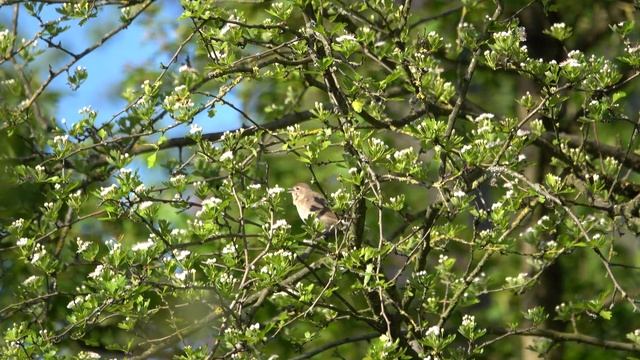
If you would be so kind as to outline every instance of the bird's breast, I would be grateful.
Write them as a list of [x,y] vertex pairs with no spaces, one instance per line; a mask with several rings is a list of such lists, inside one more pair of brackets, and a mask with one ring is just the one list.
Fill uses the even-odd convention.
[[301,219],[306,220],[309,216],[311,212],[308,206],[307,207],[299,205],[296,206],[297,210],[297,211]]

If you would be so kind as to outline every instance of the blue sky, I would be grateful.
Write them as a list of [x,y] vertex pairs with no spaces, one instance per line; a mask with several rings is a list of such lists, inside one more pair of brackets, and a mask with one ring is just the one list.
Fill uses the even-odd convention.
[[[161,70],[161,63],[166,65],[175,49],[171,48],[169,55],[161,50],[163,45],[158,39],[175,40],[176,31],[168,26],[175,23],[181,12],[178,2],[169,0],[158,1],[161,10],[157,14],[153,26],[140,26],[140,17],[128,28],[119,33],[93,52],[81,59],[75,66],[85,67],[88,72],[88,78],[77,91],[72,91],[67,84],[67,77],[62,73],[48,88],[62,93],[55,114],[58,124],[64,118],[69,126],[80,118],[78,111],[82,107],[90,105],[98,112],[98,122],[107,120],[126,106],[126,102],[118,95],[118,85],[133,67],[145,66],[151,69]],[[71,23],[72,27],[56,39],[73,52],[80,52],[95,42],[97,37],[91,34],[103,34],[118,26],[120,13],[118,8],[110,6],[100,12],[98,19],[92,19],[82,26],[75,21]],[[214,119],[209,119],[205,113],[198,116],[195,121],[207,132],[227,130],[238,128],[241,122],[237,113],[229,107],[218,105]],[[19,25],[19,36],[29,39],[39,30],[38,22],[21,9]],[[45,78],[49,64],[54,69],[58,69],[71,59],[67,56],[61,56],[59,51],[57,57],[47,56],[43,59],[44,63],[42,76]],[[137,159],[132,167],[139,167],[142,176],[148,180],[159,180],[160,173],[146,169],[143,159]],[[54,11],[55,6],[47,6],[42,16],[45,21],[56,19],[61,15]],[[0,12],[0,23],[9,25],[13,9],[5,6],[6,11]],[[168,132],[169,137],[183,136],[188,130],[185,125]],[[171,70],[175,72],[185,59],[186,53],[181,56]],[[238,106],[238,101],[232,94],[226,99]],[[48,46],[40,40],[38,47],[43,48]],[[57,50],[47,48],[47,53],[51,54]],[[162,35],[173,37],[168,39]]]

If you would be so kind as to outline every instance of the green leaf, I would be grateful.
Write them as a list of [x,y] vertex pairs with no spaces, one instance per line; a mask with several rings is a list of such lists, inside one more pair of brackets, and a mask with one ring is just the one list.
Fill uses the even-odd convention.
[[157,151],[147,157],[147,164],[148,168],[152,168],[155,166],[157,158]]
[[363,286],[365,286],[366,287],[370,280],[373,273],[374,267],[375,266],[371,263],[369,263],[368,265],[367,263],[365,274],[363,281]]
[[382,80],[379,84],[380,89],[386,89],[387,86],[397,79],[402,75],[402,70],[399,68],[387,76],[384,80]]
[[627,96],[626,92],[622,91],[620,91],[615,93],[614,93],[612,97],[612,102],[615,103],[617,103],[619,99],[620,100],[626,97]]
[[351,104],[355,112],[359,113],[362,111],[364,104],[364,102],[360,99],[356,99]]
[[334,59],[330,57],[326,57],[321,60],[321,68],[323,71],[326,70],[333,64],[334,60]]
[[601,317],[606,320],[611,320],[612,316],[612,312],[607,310],[603,310],[599,312],[600,317]]

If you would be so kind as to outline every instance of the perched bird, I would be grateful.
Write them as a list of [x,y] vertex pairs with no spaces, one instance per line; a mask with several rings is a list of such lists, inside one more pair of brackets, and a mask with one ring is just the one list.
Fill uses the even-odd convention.
[[328,207],[326,199],[320,193],[313,191],[309,185],[305,183],[298,183],[288,191],[292,194],[293,202],[301,219],[306,221],[311,214],[312,213],[324,224],[326,229],[331,229],[337,224],[339,220],[333,211]]

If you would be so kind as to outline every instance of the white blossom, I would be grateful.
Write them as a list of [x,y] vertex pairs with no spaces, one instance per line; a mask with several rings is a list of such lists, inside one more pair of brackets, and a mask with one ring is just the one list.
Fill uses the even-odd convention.
[[475,118],[474,121],[474,122],[478,123],[487,120],[491,120],[495,118],[495,115],[491,113],[483,113]]
[[187,234],[187,230],[183,229],[173,229],[170,234],[170,235],[174,237],[183,236]]
[[505,278],[506,282],[513,285],[517,285],[524,284],[528,275],[528,273],[520,273],[516,276],[518,277],[507,277]]
[[201,205],[202,207],[207,209],[212,208],[221,204],[222,202],[222,200],[218,198],[214,197],[210,197],[202,201]]
[[191,253],[189,250],[175,250],[174,249],[173,254],[176,259],[176,260],[181,261],[187,258]]
[[294,253],[290,251],[282,249],[269,253],[264,256],[265,259],[272,257],[281,257],[285,258],[292,259],[296,256]]
[[233,244],[227,244],[222,250],[222,254],[225,255],[232,255],[236,253],[236,250]]
[[186,179],[185,175],[181,174],[176,174],[169,179],[170,183],[175,186],[185,181]]
[[83,351],[78,354],[82,356],[78,356],[84,359],[99,359],[102,357],[98,353],[90,351]]
[[575,68],[581,67],[582,65],[577,59],[571,58],[569,58],[564,61],[560,63],[561,68],[562,67]]
[[88,276],[89,278],[93,278],[94,279],[100,277],[104,270],[104,266],[102,264],[98,264],[100,265],[97,265],[93,272],[89,273]]
[[75,198],[78,199],[82,196],[82,189],[79,189],[72,194],[70,196]]
[[220,157],[220,161],[223,161],[232,160],[234,156],[232,151],[225,151]]
[[35,249],[34,247],[34,252],[31,259],[31,264],[35,264],[47,254],[47,252],[45,248],[40,244],[36,244]]
[[577,58],[581,56],[582,54],[583,53],[579,50],[571,50],[567,55],[568,58]]
[[202,127],[197,124],[193,123],[190,126],[190,134],[193,135],[199,134],[202,133],[203,129]]
[[55,144],[62,145],[66,144],[68,142],[69,136],[67,135],[58,135],[53,138],[53,141]]
[[34,275],[33,275],[28,278],[24,280],[22,284],[25,286],[27,286],[35,282],[38,278],[38,276]]
[[381,139],[373,137],[373,138],[370,139],[370,143],[375,146],[379,146],[384,147],[387,145]]
[[106,246],[110,249],[110,254],[112,254],[117,251],[121,248],[121,244],[116,240],[112,238],[110,239],[105,241]]
[[486,124],[480,127],[475,131],[477,135],[478,134],[481,134],[487,132],[491,132],[492,128],[489,124]]
[[185,271],[180,271],[182,272],[177,272],[174,274],[175,278],[181,281],[184,281],[186,278],[187,272]]
[[107,187],[101,187],[99,193],[102,198],[109,196],[111,193],[117,190],[117,186],[114,184],[111,185]]
[[84,241],[79,237],[77,237],[76,242],[78,249],[77,248],[77,253],[81,253],[87,250],[89,247],[91,243],[88,241]]
[[184,282],[189,274],[192,276],[195,274],[195,270],[193,269],[189,269],[191,270],[183,270],[179,272],[174,273],[174,277],[178,280],[182,282]]
[[150,207],[154,204],[152,201],[144,201],[139,204],[139,210],[144,210]]
[[464,315],[462,321],[462,326],[464,326],[475,327],[476,323],[475,322],[475,316],[471,315]]
[[543,225],[544,223],[549,221],[550,219],[548,215],[546,215],[542,216],[538,221],[537,224],[539,225]]
[[335,39],[338,42],[343,42],[348,40],[351,41],[355,41],[356,39],[356,37],[354,35],[350,34],[346,34],[340,36]]
[[217,263],[217,259],[215,258],[209,258],[207,259],[202,263],[206,265],[212,266]]
[[195,70],[187,65],[185,64],[181,66],[180,66],[178,70],[179,73],[188,72],[194,72]]
[[90,114],[96,112],[90,107],[92,106],[86,106],[78,110],[78,114]]
[[149,249],[154,246],[155,243],[150,238],[143,242],[139,242],[133,245],[132,247],[132,251],[145,251]]
[[11,223],[11,227],[15,229],[19,229],[23,227],[24,225],[25,220],[22,218],[18,218]]
[[438,336],[441,334],[441,330],[439,326],[435,325],[427,329],[426,334],[426,336]]
[[[233,28],[238,26],[237,24],[233,23],[227,23],[221,28],[220,32],[220,35],[224,35],[225,34],[230,30]],[[233,19],[233,18],[234,17],[230,18]]]
[[29,239],[25,237],[21,237],[16,243],[17,246],[22,247],[28,244]]
[[270,197],[272,197],[283,192],[284,190],[283,188],[278,185],[277,185],[272,188],[267,189],[267,192]]
[[284,229],[289,229],[290,227],[286,220],[282,219],[275,221],[271,226],[271,230],[274,231],[281,228]]
[[220,283],[227,284],[232,284],[236,282],[236,280],[231,274],[226,272],[223,272],[219,274],[219,278],[218,279]]
[[81,295],[77,296],[67,304],[67,308],[69,309],[73,309],[74,308],[78,305],[82,304],[84,301],[84,299]]
[[396,159],[401,159],[407,156],[408,155],[413,153],[413,148],[409,147],[411,148],[405,148],[405,149],[394,152],[393,157]]

